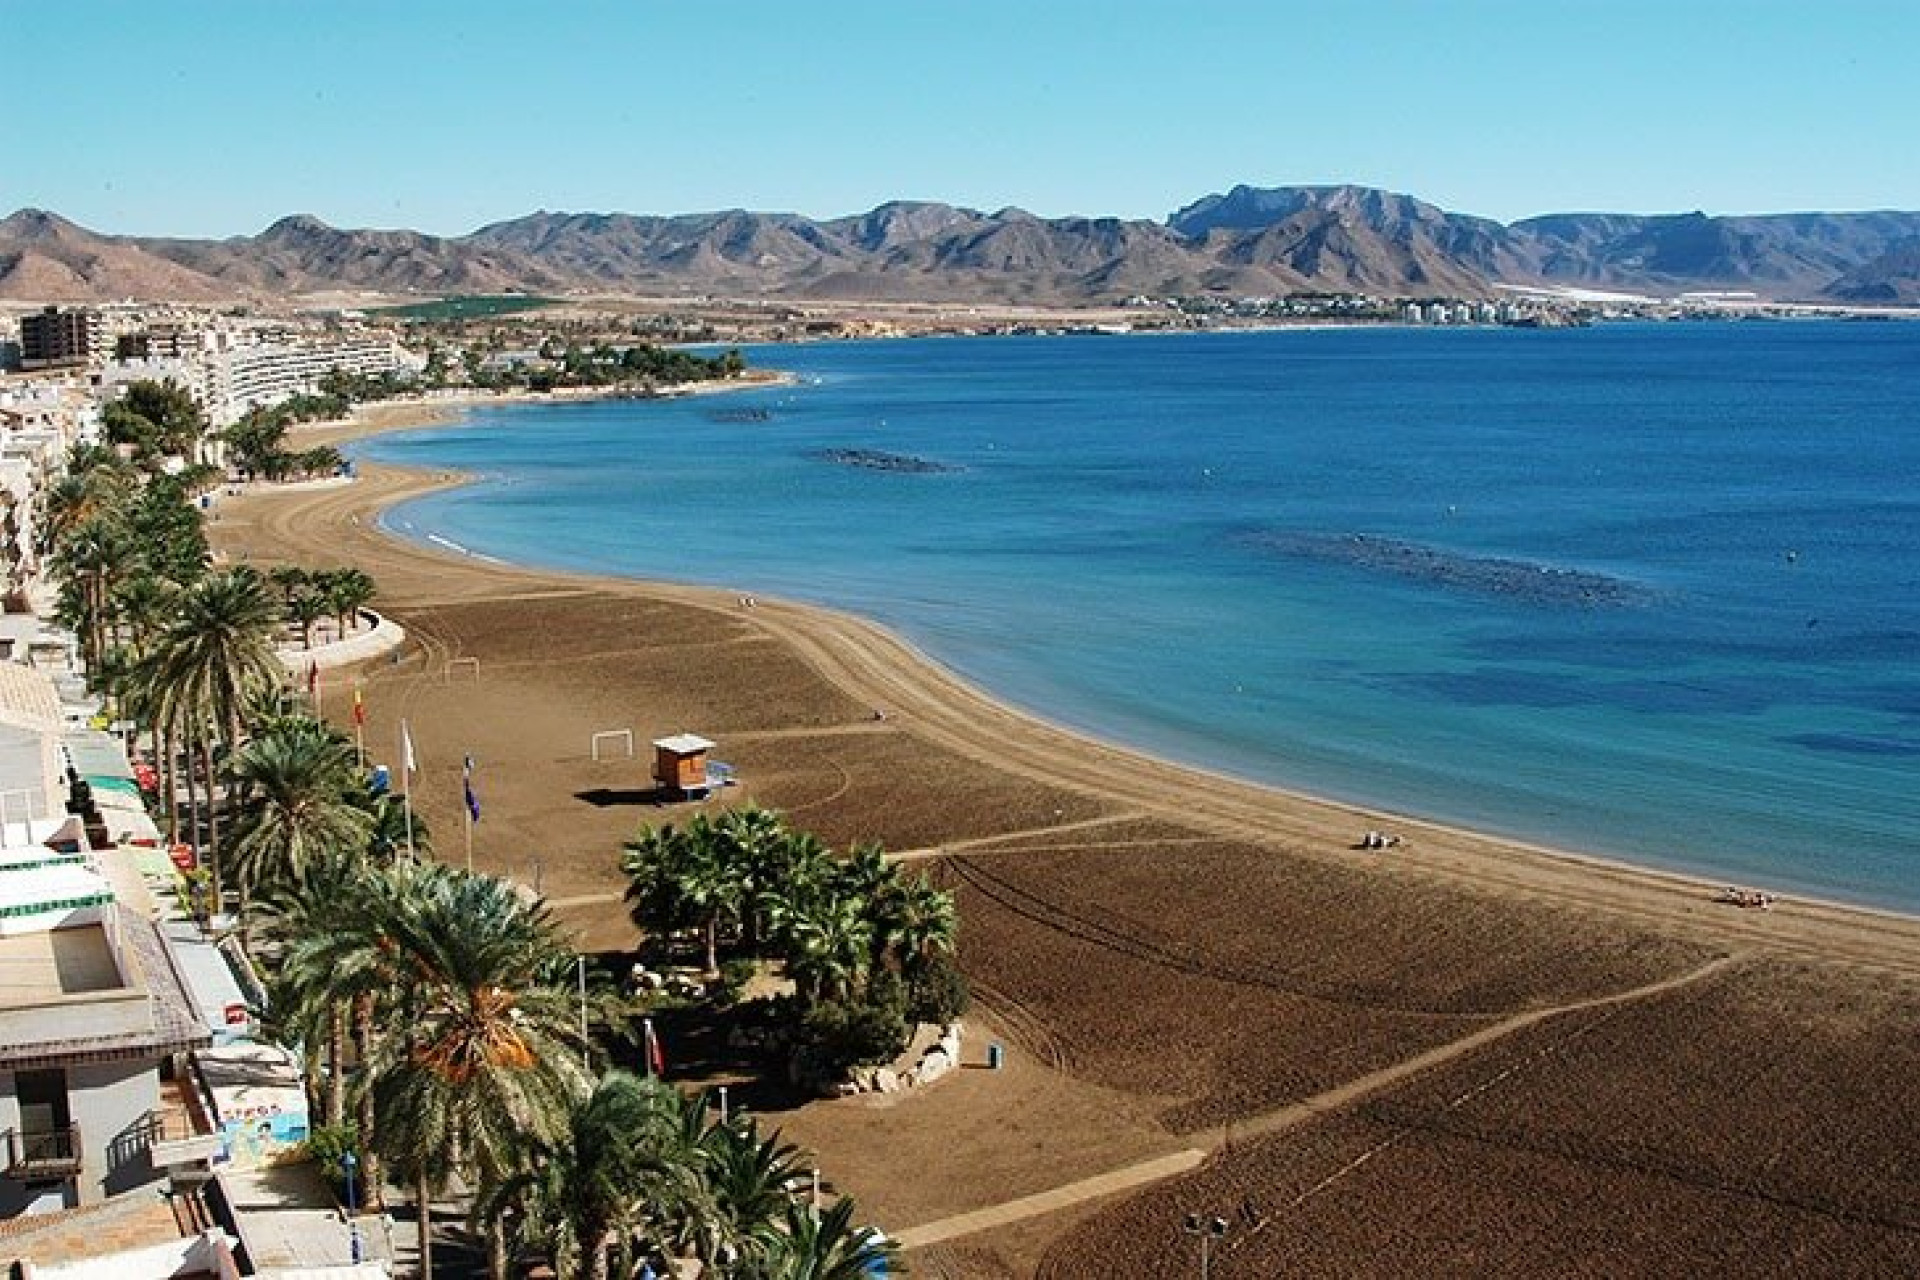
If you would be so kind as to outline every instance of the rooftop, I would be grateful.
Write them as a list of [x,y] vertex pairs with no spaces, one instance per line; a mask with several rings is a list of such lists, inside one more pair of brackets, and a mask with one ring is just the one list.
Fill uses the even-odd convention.
[[39,1004],[62,997],[116,990],[125,985],[102,925],[92,925],[0,938],[0,1008]]
[[17,662],[0,661],[0,722],[57,733],[66,727],[62,706],[54,682],[45,673]]
[[103,908],[110,923],[32,933],[0,939],[0,960],[5,960],[6,988],[0,1002],[0,1069],[144,1057],[208,1046],[213,1036],[203,1024],[154,923],[118,906]]

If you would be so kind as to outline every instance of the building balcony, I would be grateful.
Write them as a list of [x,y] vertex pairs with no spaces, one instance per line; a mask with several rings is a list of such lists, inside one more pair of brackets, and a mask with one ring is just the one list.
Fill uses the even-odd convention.
[[176,1078],[161,1082],[161,1106],[148,1114],[148,1131],[152,1163],[160,1167],[205,1164],[211,1162],[221,1149],[221,1137],[211,1120],[204,1102],[189,1083]]
[[45,1131],[8,1130],[5,1135],[5,1177],[17,1181],[49,1180],[78,1176],[82,1162],[82,1149],[78,1125],[70,1125]]

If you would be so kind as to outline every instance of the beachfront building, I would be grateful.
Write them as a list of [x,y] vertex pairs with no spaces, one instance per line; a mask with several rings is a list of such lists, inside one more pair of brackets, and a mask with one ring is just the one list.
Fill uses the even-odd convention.
[[142,882],[107,833],[109,825],[138,835],[141,821],[91,797],[124,770],[124,752],[104,751],[97,737],[72,728],[51,675],[14,662],[0,662],[0,1217],[70,1208],[159,1181],[170,1164],[206,1158],[218,1145],[208,1137],[171,1151],[166,1141],[195,1138],[192,1128],[167,1119],[180,1105],[171,1081],[181,1055],[213,1040],[150,913]]
[[216,429],[231,425],[252,409],[279,404],[297,395],[315,393],[329,373],[368,376],[420,371],[425,361],[386,337],[360,332],[303,332],[279,324],[241,327],[231,322],[170,313],[150,318],[117,339],[116,359],[101,371],[97,388],[103,395],[130,381],[171,379],[188,389]]
[[21,340],[21,368],[28,371],[53,368],[80,367],[105,359],[110,353],[102,314],[94,309],[65,309],[48,305],[43,311],[23,316],[20,322]]
[[335,372],[358,376],[373,376],[419,369],[423,362],[387,338],[357,337],[310,342],[267,342],[231,346],[209,357],[203,402],[214,427],[224,427],[237,421],[252,408],[273,406],[295,396],[316,392],[325,376]]

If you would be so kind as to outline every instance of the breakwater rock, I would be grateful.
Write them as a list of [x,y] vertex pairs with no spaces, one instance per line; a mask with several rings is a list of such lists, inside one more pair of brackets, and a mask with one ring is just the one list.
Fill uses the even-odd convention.
[[1474,556],[1407,541],[1364,534],[1337,535],[1267,531],[1248,535],[1247,541],[1265,551],[1295,558],[1350,566],[1449,588],[1465,590],[1543,605],[1588,608],[1637,606],[1651,602],[1655,593],[1641,584],[1606,574],[1508,558]]
[[840,465],[880,471],[919,474],[955,473],[963,468],[918,457],[865,449],[836,448],[812,451],[807,456],[813,459]]

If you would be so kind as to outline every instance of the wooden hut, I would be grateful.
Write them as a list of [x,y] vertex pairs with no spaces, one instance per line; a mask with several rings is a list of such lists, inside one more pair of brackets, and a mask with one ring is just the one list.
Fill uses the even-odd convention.
[[682,733],[653,741],[655,754],[654,779],[662,789],[686,796],[705,796],[714,785],[709,776],[707,753],[715,744],[694,734]]

